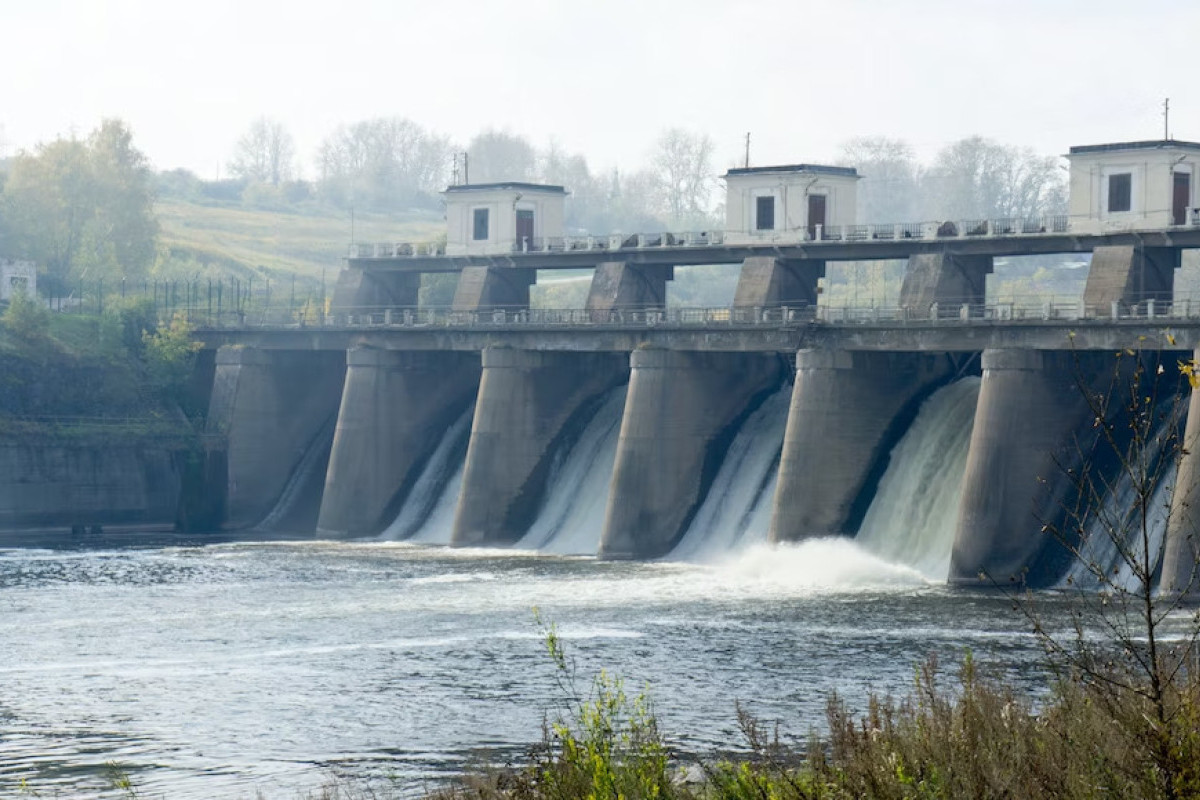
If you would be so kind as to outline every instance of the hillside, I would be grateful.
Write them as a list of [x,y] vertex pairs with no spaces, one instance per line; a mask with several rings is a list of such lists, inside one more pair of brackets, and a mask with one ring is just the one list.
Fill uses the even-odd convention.
[[[323,269],[331,276],[339,269],[351,238],[349,214],[332,209],[308,208],[299,212],[283,212],[228,205],[209,205],[174,199],[157,201],[155,209],[161,228],[159,243],[161,254],[156,271],[161,278],[187,278],[191,276],[277,278],[290,275],[319,279]],[[444,222],[435,212],[415,211],[400,215],[356,214],[354,224],[356,242],[420,240],[434,239],[442,233]]]

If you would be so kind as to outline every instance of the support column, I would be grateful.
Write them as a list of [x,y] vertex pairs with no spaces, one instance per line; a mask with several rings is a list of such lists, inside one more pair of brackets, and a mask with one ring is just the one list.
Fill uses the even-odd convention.
[[1181,265],[1181,250],[1177,248],[1122,246],[1101,246],[1094,249],[1084,293],[1084,304],[1095,314],[1107,317],[1114,302],[1125,308],[1148,300],[1169,301],[1173,299],[1174,272]]
[[673,278],[673,266],[637,266],[622,262],[603,262],[596,266],[590,286],[585,308],[594,314],[605,315],[609,312],[621,309],[664,308],[666,304],[666,283]]
[[[1190,395],[1182,451],[1172,494],[1160,583],[1160,593],[1172,596],[1184,595],[1193,600],[1200,599],[1200,391],[1193,389]],[[1192,358],[1200,359],[1200,351],[1195,351]]]
[[317,528],[320,534],[335,536],[364,536],[378,534],[395,516],[430,454],[434,451],[445,432],[472,401],[479,384],[480,367],[477,353],[411,352],[358,348],[347,353],[347,369]]
[[229,527],[249,527],[261,521],[271,510],[295,467],[336,413],[345,371],[345,354],[335,351],[268,351],[234,346],[218,350],[206,432],[226,440],[226,482],[225,525]]
[[1012,580],[1022,580],[1048,541],[1042,531],[1043,522],[1057,514],[1065,486],[1060,464],[1072,464],[1069,442],[1072,432],[1087,421],[1086,405],[1073,378],[1080,368],[1069,352],[1014,350],[984,350],[982,357],[983,375],[965,473],[957,534],[952,553],[949,582],[961,585],[1007,584]]
[[631,373],[599,555],[608,558],[654,558],[666,554],[684,532],[720,466],[720,460],[739,420],[748,412],[753,401],[782,380],[780,361],[775,355],[655,350],[635,350],[630,357]]
[[744,259],[741,269],[733,303],[734,308],[756,308],[786,305],[805,306],[815,306],[818,301],[818,280],[825,275],[825,261],[812,259],[798,260],[787,260],[774,257],[758,256]]
[[543,497],[551,459],[557,446],[577,421],[577,415],[605,392],[623,382],[626,372],[623,356],[605,353],[529,351],[490,347],[482,353],[482,373],[451,542],[459,546],[509,544],[521,538],[533,520]]
[[466,267],[461,271],[452,303],[453,311],[482,311],[496,309],[527,309],[529,305],[529,287],[536,282],[536,270],[521,268],[487,267]]
[[919,317],[927,317],[934,302],[940,307],[957,308],[963,304],[982,305],[986,297],[986,276],[994,270],[992,256],[964,255],[948,253],[914,254],[909,257],[900,293],[900,307]]
[[345,268],[339,273],[331,302],[331,311],[335,314],[349,313],[353,314],[393,307],[416,307],[418,303],[418,293],[420,285],[420,274],[413,272],[381,271],[369,271],[359,268]]
[[799,350],[796,359],[796,372],[779,471],[770,536],[773,542],[795,541],[811,537],[854,534],[887,465],[888,453],[914,419],[920,404],[934,388],[952,377],[951,361],[943,355],[812,350]]

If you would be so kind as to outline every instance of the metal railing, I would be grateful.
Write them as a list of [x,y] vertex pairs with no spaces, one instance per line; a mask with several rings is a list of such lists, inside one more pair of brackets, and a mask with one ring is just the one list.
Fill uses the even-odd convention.
[[1134,304],[1115,302],[1103,305],[1087,305],[1077,298],[1023,297],[988,302],[943,300],[920,307],[894,305],[848,306],[794,304],[757,307],[690,308],[637,307],[614,310],[554,309],[506,307],[469,311],[440,307],[368,307],[339,309],[315,318],[284,309],[193,316],[193,324],[200,329],[372,329],[537,329],[660,328],[717,329],[733,327],[845,326],[1014,325],[1045,323],[1200,320],[1200,301],[1190,299],[1150,298]]
[[[738,244],[782,244],[862,242],[913,239],[931,240],[953,238],[1053,235],[1067,233],[1069,228],[1069,215],[916,222],[885,224],[817,225],[809,229],[734,234]],[[701,248],[730,244],[730,234],[724,230],[524,238],[478,248],[478,254],[535,253],[641,250],[657,248]],[[430,242],[395,242],[350,244],[349,257],[354,259],[443,257],[448,255],[445,241]],[[461,255],[477,254],[469,247]],[[1199,218],[1191,221],[1190,225],[1200,225]]]

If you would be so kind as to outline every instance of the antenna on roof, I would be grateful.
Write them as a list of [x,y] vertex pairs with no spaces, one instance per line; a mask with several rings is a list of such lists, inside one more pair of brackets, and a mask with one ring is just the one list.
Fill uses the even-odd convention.
[[744,167],[749,169],[750,163],[750,147],[751,133],[747,131],[745,139],[745,154]]
[[1164,140],[1170,140],[1169,123],[1169,98],[1165,98],[1163,105],[1164,127]]

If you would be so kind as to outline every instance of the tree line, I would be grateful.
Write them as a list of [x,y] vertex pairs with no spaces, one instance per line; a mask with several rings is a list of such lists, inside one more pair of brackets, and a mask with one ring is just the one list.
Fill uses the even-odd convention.
[[[664,131],[653,142],[644,166],[631,170],[594,170],[583,154],[570,152],[554,141],[541,148],[522,136],[494,129],[482,130],[463,146],[408,119],[393,115],[339,125],[319,145],[313,159],[312,179],[304,179],[295,139],[282,123],[263,116],[250,124],[229,155],[227,180],[206,181],[183,169],[154,172],[123,120],[106,119],[86,137],[59,138],[0,162],[0,256],[35,260],[44,274],[43,287],[56,292],[80,278],[143,278],[156,263],[158,226],[153,208],[158,197],[289,211],[308,208],[389,213],[436,212],[442,207],[440,193],[449,183],[518,181],[558,184],[567,188],[566,225],[569,231],[595,233],[700,230],[724,227],[716,149],[710,136],[677,128]],[[910,144],[896,138],[852,138],[843,148],[837,162],[857,167],[863,178],[859,185],[859,220],[866,223],[1032,216],[1066,211],[1066,180],[1058,159],[974,136],[946,145],[929,164],[918,161]]]

